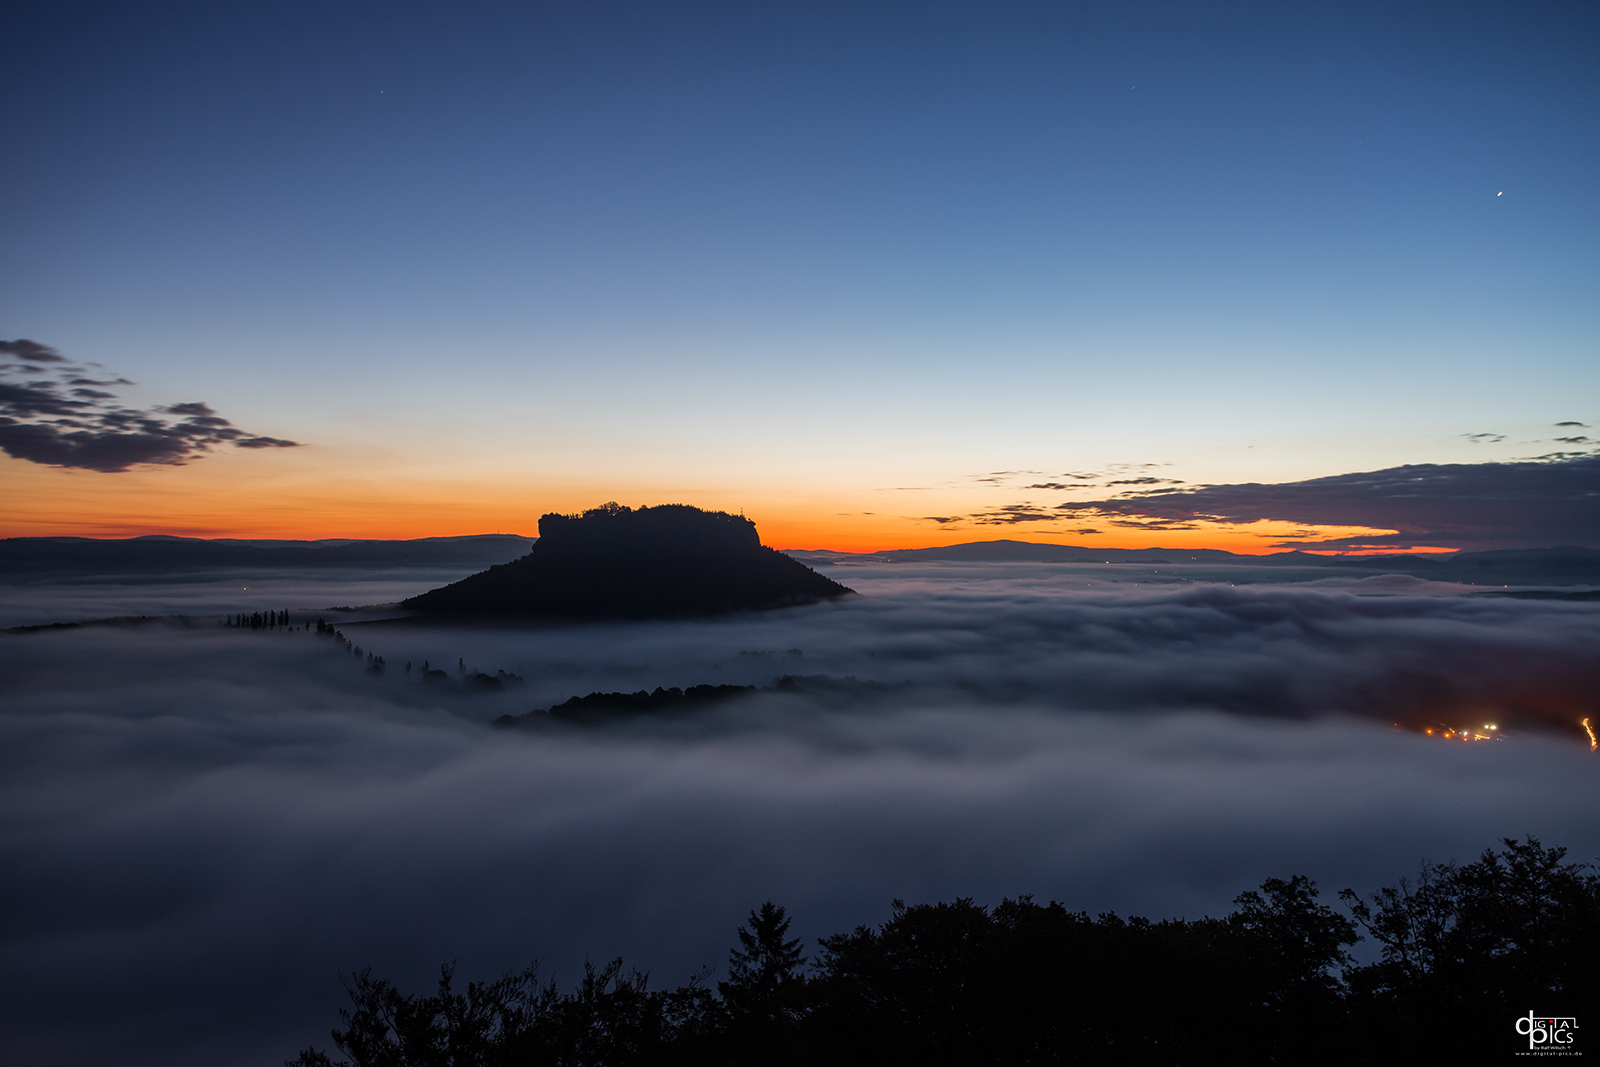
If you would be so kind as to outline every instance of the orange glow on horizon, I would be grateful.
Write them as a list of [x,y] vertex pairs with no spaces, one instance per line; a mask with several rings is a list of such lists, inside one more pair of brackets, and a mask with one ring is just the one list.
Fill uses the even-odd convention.
[[[1265,555],[1288,550],[1274,545],[1286,539],[1305,540],[1306,526],[1265,521],[1245,524],[1195,523],[1193,529],[1178,530],[1138,527],[1103,528],[1100,533],[1085,535],[1044,523],[942,527],[914,519],[886,515],[874,523],[843,515],[830,524],[824,516],[781,514],[760,522],[764,543],[778,547],[865,552],[931,547],[1000,539],[1079,547],[1092,555],[1095,549],[1163,549],[1177,554],[1186,549],[1218,549],[1244,555]],[[1316,530],[1329,539],[1368,535],[1392,535],[1393,531],[1378,531],[1357,527],[1327,527]],[[1341,555],[1362,554],[1340,551]]]
[[[633,506],[679,503],[746,514],[756,521],[764,544],[779,548],[871,552],[1003,539],[1095,549],[1219,549],[1249,556],[1281,552],[1280,542],[1365,536],[1380,542],[1395,531],[1258,521],[1243,525],[1196,521],[1181,529],[1102,523],[1090,534],[1064,522],[1030,521],[1015,524],[951,523],[875,510],[884,502],[869,491],[739,487],[716,483],[665,487],[587,479],[531,478],[405,467],[382,455],[345,463],[310,452],[295,456],[225,453],[189,465],[112,474],[44,467],[0,457],[0,474],[8,489],[0,498],[0,537],[49,536],[120,538],[154,534],[208,538],[275,539],[396,539],[502,533],[535,536],[541,514],[578,512],[612,499]],[[981,500],[949,499],[946,506],[956,514],[981,510]],[[1371,551],[1442,552],[1430,547]],[[1367,554],[1313,549],[1324,554]]]
[[1306,554],[1330,557],[1376,555],[1423,555],[1452,554],[1460,550],[1454,548],[1439,546],[1378,546],[1359,550],[1340,549],[1336,550],[1305,548],[1299,550]]

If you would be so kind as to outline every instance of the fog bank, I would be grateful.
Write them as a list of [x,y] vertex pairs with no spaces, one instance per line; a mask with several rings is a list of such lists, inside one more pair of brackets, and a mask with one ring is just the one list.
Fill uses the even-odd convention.
[[[0,1046],[11,1063],[274,1064],[326,1036],[343,996],[337,973],[367,965],[416,989],[448,958],[477,978],[542,957],[544,973],[571,981],[588,958],[623,956],[671,984],[707,963],[721,965],[744,911],[770,897],[787,906],[807,938],[886,918],[890,902],[1032,894],[1090,911],[1192,916],[1225,913],[1233,896],[1268,876],[1306,873],[1331,892],[1390,883],[1422,859],[1468,858],[1500,836],[1534,833],[1585,858],[1600,854],[1592,817],[1599,765],[1566,717],[1593,708],[1600,613],[1593,604],[1484,598],[1406,582],[1305,586],[1125,583],[997,566],[849,573],[863,598],[773,615],[689,623],[486,630],[339,619],[346,637],[389,661],[381,677],[332,641],[305,634],[159,624],[0,635],[0,847],[4,993]],[[488,729],[487,720],[582,692],[711,682],[768,683],[778,674],[846,675],[909,686],[866,701],[768,695],[687,719],[522,733]],[[1501,714],[1506,740],[1460,745],[1392,727],[1395,711]],[[422,660],[523,674],[526,687],[480,696],[415,681]]]

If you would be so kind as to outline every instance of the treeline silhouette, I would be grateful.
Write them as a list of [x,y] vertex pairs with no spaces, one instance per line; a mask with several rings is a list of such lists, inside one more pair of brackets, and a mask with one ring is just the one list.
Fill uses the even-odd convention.
[[254,630],[286,628],[290,625],[288,610],[280,611],[253,612],[249,614],[241,613],[227,615],[224,625],[231,628],[246,628]]
[[[289,611],[228,614],[222,624],[226,627],[259,630],[286,629],[291,632],[307,632],[331,640],[359,661],[364,659],[366,674],[385,675],[388,660],[383,656],[362,648],[347,637],[334,625],[319,617],[314,624],[292,625]],[[524,686],[524,677],[499,669],[492,675],[477,669],[469,669],[463,658],[457,667],[461,689],[468,693],[497,692]],[[447,671],[435,668],[425,659],[420,672],[421,681],[429,685],[451,686],[455,684]],[[403,672],[409,676],[413,669],[413,662],[406,661]]]
[[542,718],[576,721],[655,713],[698,710],[730,699],[760,692],[759,686],[698,684],[683,688],[674,687],[632,692],[597,692],[571,698],[546,710],[537,710],[521,716],[504,715],[494,720],[493,725],[501,727],[531,724]]
[[[386,661],[383,657],[362,649],[331,624],[327,623],[323,618],[317,618],[315,625],[315,634],[333,640],[359,660],[365,655],[366,672],[376,675],[382,675],[386,668]],[[405,670],[410,671],[409,662]]]
[[676,618],[804,604],[852,592],[792,558],[761,544],[753,522],[745,517],[683,505],[631,508],[612,502],[578,515],[547,514],[539,520],[540,537],[525,556],[402,602],[406,608],[426,612],[580,619]]
[[666,687],[630,692],[595,692],[570,698],[547,709],[537,709],[521,715],[503,715],[493,721],[493,726],[530,728],[551,722],[591,723],[636,717],[696,712],[734,699],[758,694],[791,693],[823,698],[836,697],[851,699],[878,697],[908,688],[909,682],[893,685],[846,676],[842,678],[820,675],[785,675],[774,679],[771,686],[702,683],[684,688]]
[[[1222,919],[1152,921],[1086,914],[1023,897],[987,909],[967,899],[921,906],[895,901],[888,922],[822,938],[808,960],[782,908],[767,902],[739,929],[724,981],[710,983],[710,969],[675,989],[651,990],[647,975],[615,962],[587,969],[571,992],[539,979],[536,967],[458,989],[448,964],[433,994],[405,994],[366,969],[346,983],[352,1003],[331,1035],[344,1060],[308,1048],[287,1067],[432,1067],[716,1065],[1004,1065],[1104,1063],[1150,1065],[1456,1063],[1500,1062],[1529,1043],[1515,1023],[1531,1013],[1577,1017],[1581,1042],[1600,1018],[1600,884],[1592,865],[1564,862],[1565,852],[1528,837],[1466,864],[1425,864],[1414,884],[1404,879],[1365,898],[1344,890],[1345,915],[1319,902],[1315,884],[1303,877],[1270,880],[1235,899],[1235,910]],[[1381,959],[1357,965],[1347,951],[1364,934],[1378,942]]]

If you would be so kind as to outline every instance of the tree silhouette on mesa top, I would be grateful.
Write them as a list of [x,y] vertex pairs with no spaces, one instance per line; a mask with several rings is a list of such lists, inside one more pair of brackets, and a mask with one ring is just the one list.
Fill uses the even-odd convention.
[[795,560],[761,544],[754,523],[746,517],[681,505],[629,508],[613,502],[577,515],[546,514],[539,520],[540,537],[526,556],[404,601],[406,607],[428,612],[586,619],[670,618],[799,605],[845,595],[852,591]]

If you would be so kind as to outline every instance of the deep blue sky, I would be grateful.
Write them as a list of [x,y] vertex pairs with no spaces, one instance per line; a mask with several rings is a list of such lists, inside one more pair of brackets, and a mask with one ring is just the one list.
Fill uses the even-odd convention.
[[803,494],[814,509],[882,511],[884,487],[928,484],[959,496],[972,473],[1157,463],[1189,481],[1287,480],[1408,462],[1507,459],[1549,452],[1553,422],[1597,418],[1600,11],[1592,4],[423,5],[419,4],[111,5],[13,4],[3,22],[0,337],[29,337],[138,380],[154,401],[205,400],[251,429],[317,446],[258,458],[305,481],[353,465],[560,497],[705,495],[718,506]]

